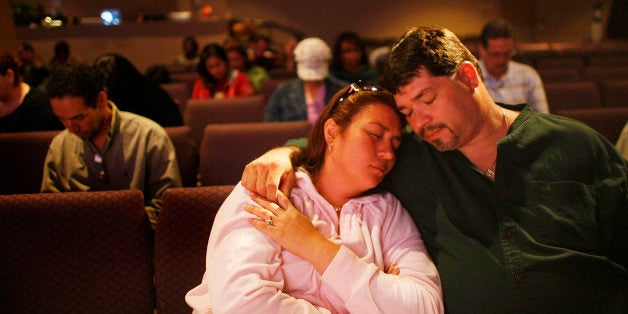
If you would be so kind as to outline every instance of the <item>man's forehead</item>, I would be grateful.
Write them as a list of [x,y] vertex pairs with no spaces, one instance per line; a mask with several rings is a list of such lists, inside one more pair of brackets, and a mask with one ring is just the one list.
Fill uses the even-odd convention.
[[[408,96],[408,94],[418,94],[423,90],[430,87],[432,84],[432,79],[434,78],[428,70],[422,67],[416,71],[416,75],[412,77],[406,85],[400,86],[397,93],[395,93],[395,96]],[[413,97],[417,95],[409,95]]]

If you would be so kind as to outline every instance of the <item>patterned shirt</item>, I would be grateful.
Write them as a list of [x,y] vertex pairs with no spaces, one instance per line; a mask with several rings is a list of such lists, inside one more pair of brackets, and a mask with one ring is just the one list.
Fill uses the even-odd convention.
[[480,66],[485,79],[484,82],[491,96],[495,102],[510,104],[516,104],[525,103],[529,104],[534,111],[545,113],[549,113],[549,109],[542,81],[539,74],[531,66],[513,61],[509,61],[507,72],[499,79],[492,77],[488,72],[482,60],[480,60]]

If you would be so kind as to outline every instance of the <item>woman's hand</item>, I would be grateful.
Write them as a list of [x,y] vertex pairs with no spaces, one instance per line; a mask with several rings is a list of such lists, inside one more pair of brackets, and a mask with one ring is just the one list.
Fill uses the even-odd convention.
[[251,198],[262,207],[246,204],[244,208],[246,211],[260,218],[260,220],[254,219],[249,220],[252,226],[264,233],[275,241],[282,247],[299,257],[309,261],[321,275],[334,258],[340,247],[327,239],[322,235],[318,231],[313,225],[308,217],[295,208],[290,201],[282,192],[277,192],[278,203],[273,203],[257,194],[252,194]]

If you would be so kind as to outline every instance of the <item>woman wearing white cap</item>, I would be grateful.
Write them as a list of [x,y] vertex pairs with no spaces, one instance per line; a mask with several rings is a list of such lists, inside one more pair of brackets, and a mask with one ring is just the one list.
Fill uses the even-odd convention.
[[307,120],[314,123],[325,106],[336,92],[344,87],[348,83],[329,75],[329,63],[331,59],[331,49],[321,38],[311,37],[302,40],[295,46],[294,53],[298,78],[289,81],[279,85],[269,100],[266,112],[265,121],[282,121]]

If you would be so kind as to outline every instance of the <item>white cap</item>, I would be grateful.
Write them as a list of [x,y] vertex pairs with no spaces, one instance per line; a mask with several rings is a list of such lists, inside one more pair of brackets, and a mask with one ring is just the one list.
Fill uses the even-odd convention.
[[319,81],[323,80],[327,77],[329,64],[331,57],[331,50],[327,44],[322,39],[314,37],[310,37],[302,40],[296,46],[294,50],[294,56],[297,67],[297,74],[299,78],[305,81]]

